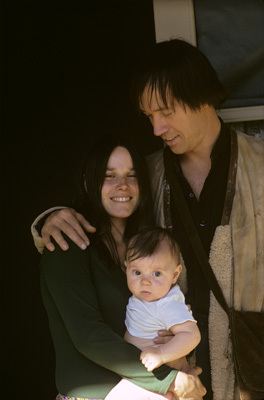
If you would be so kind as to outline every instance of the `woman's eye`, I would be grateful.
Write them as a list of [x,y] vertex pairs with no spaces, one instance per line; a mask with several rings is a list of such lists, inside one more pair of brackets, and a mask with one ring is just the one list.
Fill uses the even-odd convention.
[[130,178],[137,178],[137,177],[136,173],[132,173],[127,176]]
[[165,112],[162,114],[166,117],[173,115],[172,114],[172,112],[168,111],[169,112]]

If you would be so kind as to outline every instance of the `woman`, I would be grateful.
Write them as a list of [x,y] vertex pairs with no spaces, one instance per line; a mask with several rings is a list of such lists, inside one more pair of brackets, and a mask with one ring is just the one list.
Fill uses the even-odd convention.
[[126,342],[123,338],[125,331],[125,317],[126,305],[130,294],[127,287],[123,264],[126,245],[126,241],[141,228],[153,223],[152,212],[152,205],[146,166],[143,158],[122,139],[114,136],[108,136],[101,140],[90,150],[83,170],[82,181],[83,200],[81,206],[82,212],[98,228],[91,239],[91,244],[84,252],[72,243],[66,253],[57,246],[54,252],[44,251],[41,261],[41,287],[43,299],[47,312],[56,354],[56,382],[59,393],[57,399],[79,398],[104,399],[113,387],[123,378],[131,383],[148,390],[164,394],[174,386],[177,371],[163,366],[149,373],[139,360],[140,350]]

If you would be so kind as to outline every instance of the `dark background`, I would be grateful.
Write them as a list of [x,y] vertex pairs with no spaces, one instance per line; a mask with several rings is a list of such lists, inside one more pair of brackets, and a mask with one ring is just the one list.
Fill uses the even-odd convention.
[[40,297],[38,262],[39,256],[33,245],[30,230],[31,223],[39,213],[51,206],[68,204],[77,189],[78,173],[88,145],[93,140],[103,134],[120,130],[140,147],[144,153],[149,153],[161,145],[156,141],[147,122],[135,116],[130,105],[129,85],[136,61],[155,40],[152,1],[145,0],[135,1],[128,0],[120,1],[16,1],[9,0],[1,3],[2,48],[3,124],[1,144],[1,158],[3,165],[1,204],[3,223],[1,246],[3,258],[2,269],[3,322],[1,326],[3,338],[2,377],[3,386],[0,390],[1,400],[53,400],[57,394],[54,381],[54,354],[46,316]]
[[[155,42],[155,36],[152,0],[57,0],[27,1],[1,0],[1,13],[2,117],[1,152],[1,225],[2,229],[1,252],[1,317],[1,400],[54,400],[57,393],[54,380],[55,363],[53,345],[50,337],[47,318],[41,301],[39,282],[39,255],[34,247],[30,231],[31,222],[44,210],[52,206],[69,204],[77,192],[79,172],[89,144],[104,134],[115,132],[123,134],[136,144],[144,154],[150,153],[161,146],[161,141],[153,136],[150,124],[133,111],[129,96],[129,87],[135,65],[147,48]],[[230,89],[231,101],[239,99],[238,105],[257,105],[263,102],[263,0],[235,0],[231,2],[226,0],[196,0],[195,6],[198,47],[206,54]],[[238,128],[250,134],[263,134],[263,120],[243,124]],[[256,87],[257,91],[252,94],[251,87]]]

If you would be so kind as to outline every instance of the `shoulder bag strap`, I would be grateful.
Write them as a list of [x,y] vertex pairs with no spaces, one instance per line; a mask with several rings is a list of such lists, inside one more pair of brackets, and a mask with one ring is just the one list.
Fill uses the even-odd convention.
[[165,172],[170,185],[172,196],[174,197],[175,203],[179,205],[179,211],[181,216],[193,250],[202,269],[209,286],[210,287],[219,303],[228,315],[229,313],[229,307],[225,299],[221,289],[212,269],[205,251],[199,236],[183,194],[177,177],[174,172],[172,156],[171,150],[167,147],[164,150],[164,158]]

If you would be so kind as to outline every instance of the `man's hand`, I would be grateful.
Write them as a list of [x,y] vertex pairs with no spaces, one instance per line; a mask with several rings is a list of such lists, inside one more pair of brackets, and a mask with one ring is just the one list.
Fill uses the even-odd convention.
[[141,352],[140,359],[147,369],[150,372],[164,363],[159,347],[148,347]]
[[176,399],[201,400],[206,393],[206,389],[205,388],[198,377],[202,372],[201,368],[196,366],[189,371],[188,374],[183,372],[179,371],[178,372],[175,379],[172,383],[169,389],[174,395]]
[[82,249],[86,249],[90,242],[87,236],[84,231],[84,229],[88,232],[93,233],[97,230],[81,215],[74,210],[69,208],[65,208],[58,211],[53,212],[46,220],[44,225],[41,231],[41,235],[44,243],[48,250],[52,251],[56,248],[51,241],[51,236],[55,240],[62,250],[67,250],[69,247],[68,243],[66,242],[61,233],[62,232],[66,235],[77,245]]

